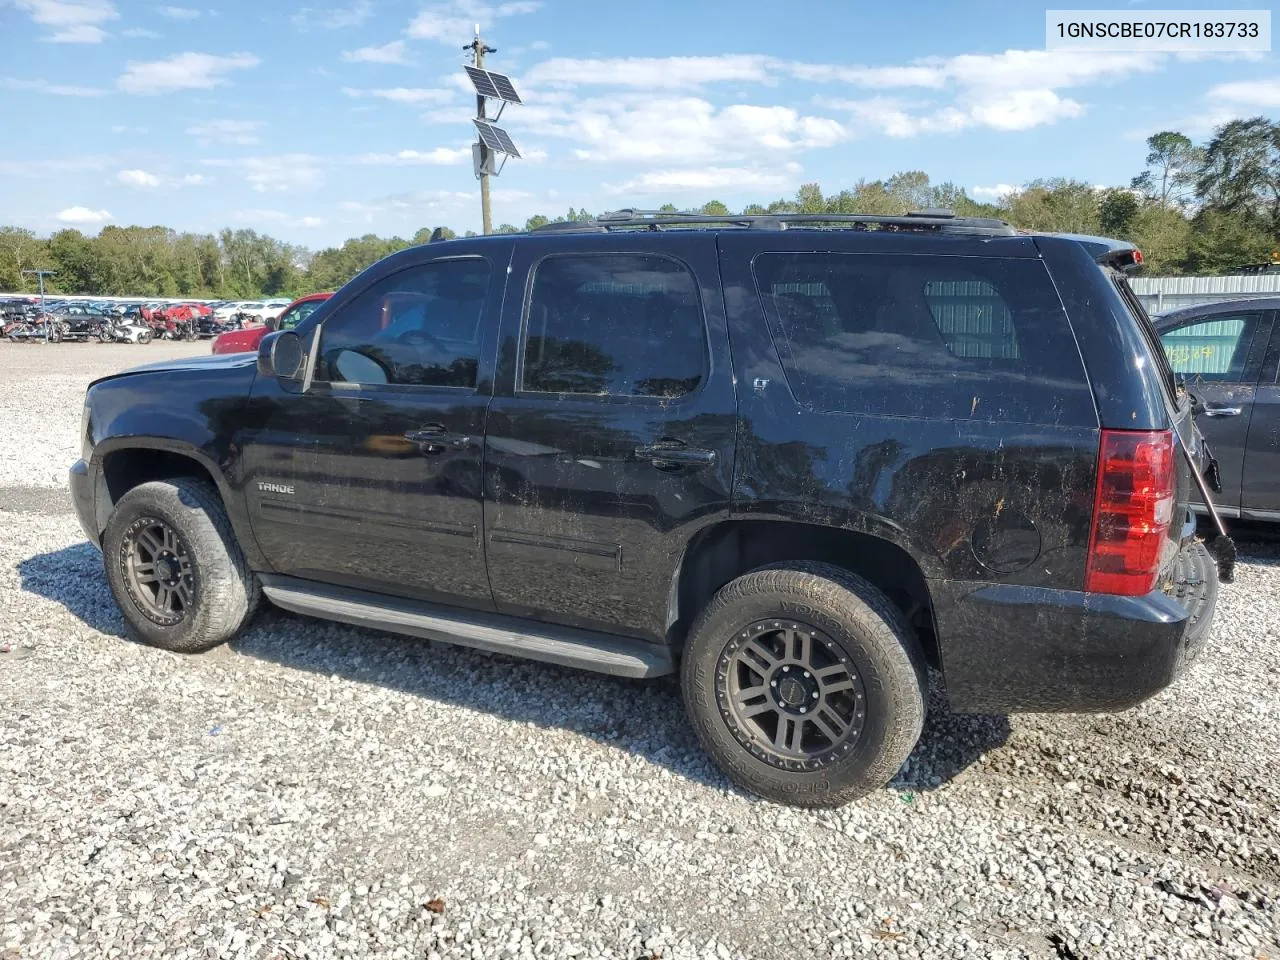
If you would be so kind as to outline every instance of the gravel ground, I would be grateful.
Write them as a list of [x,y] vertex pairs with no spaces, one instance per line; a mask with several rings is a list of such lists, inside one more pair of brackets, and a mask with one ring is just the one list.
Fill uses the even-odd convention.
[[155,341],[147,345],[81,343],[12,343],[0,340],[0,433],[0,487],[17,486],[65,489],[67,468],[79,457],[79,426],[85,390],[90,380],[128,367],[174,357],[209,354],[209,341],[183,342]]
[[[97,373],[171,347],[0,348],[0,618],[0,917],[0,958],[585,957],[621,958],[784,957],[1280,958],[1280,547],[1246,541],[1237,585],[1225,588],[1210,649],[1188,675],[1153,701],[1118,716],[959,717],[933,709],[922,745],[890,787],[840,810],[809,814],[740,794],[709,766],[686,727],[674,684],[625,682],[266,611],[231,647],[183,658],[129,643],[103,580],[99,555],[83,541],[59,485],[75,450],[81,385]],[[66,372],[43,373],[51,355]]]

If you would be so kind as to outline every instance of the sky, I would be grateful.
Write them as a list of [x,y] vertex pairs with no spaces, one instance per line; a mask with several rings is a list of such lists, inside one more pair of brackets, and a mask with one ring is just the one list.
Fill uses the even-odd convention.
[[[480,228],[479,192],[470,157],[476,99],[462,69],[476,23],[492,48],[485,67],[509,74],[525,102],[507,107],[500,121],[522,151],[493,182],[494,223],[522,224],[531,214],[724,201],[732,208],[792,195],[801,183],[819,182],[826,193],[915,168],[988,201],[1033,178],[1059,176],[1121,186],[1143,168],[1146,135],[1173,128],[1200,140],[1229,118],[1274,114],[1280,106],[1280,72],[1273,56],[1045,51],[1045,8],[1023,2],[912,3],[623,0],[207,0],[180,6],[109,0],[0,0],[0,221],[46,233],[69,226],[94,234],[104,225],[155,224],[202,232],[249,227],[316,250],[364,233],[410,236],[421,227]],[[1161,8],[1215,6],[1155,0]]]

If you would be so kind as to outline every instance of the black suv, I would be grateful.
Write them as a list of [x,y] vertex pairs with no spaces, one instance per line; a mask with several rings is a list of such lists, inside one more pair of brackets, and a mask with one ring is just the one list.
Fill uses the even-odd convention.
[[1211,623],[1219,576],[1187,509],[1207,461],[1190,412],[1147,318],[1116,267],[1136,260],[1132,247],[1094,238],[1018,234],[1004,223],[935,213],[896,218],[789,216],[701,218],[627,213],[520,234],[434,242],[394,254],[360,274],[294,330],[268,334],[258,352],[157,363],[92,383],[85,402],[82,459],[70,471],[75,506],[129,625],[144,641],[175,651],[201,651],[236,635],[264,595],[285,610],[636,678],[680,672],[686,705],[701,742],[734,782],[771,799],[832,806],[884,785],[907,757],[923,728],[928,664],[940,669],[953,710],[1103,711],[1129,707],[1168,685],[1200,649]]

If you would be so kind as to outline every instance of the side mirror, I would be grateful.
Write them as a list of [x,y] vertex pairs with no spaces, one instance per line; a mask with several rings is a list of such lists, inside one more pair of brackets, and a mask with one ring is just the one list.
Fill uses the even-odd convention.
[[275,331],[267,334],[262,340],[259,347],[257,363],[258,373],[263,376],[297,381],[303,374],[305,356],[301,338],[292,331]]

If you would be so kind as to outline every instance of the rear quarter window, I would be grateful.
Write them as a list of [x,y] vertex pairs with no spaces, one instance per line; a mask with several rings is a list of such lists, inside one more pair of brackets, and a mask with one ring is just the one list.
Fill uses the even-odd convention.
[[1070,325],[1043,263],[1030,259],[942,256],[780,252],[759,254],[752,263],[756,283],[787,380],[799,403],[813,410],[909,417],[1083,425],[1097,424],[1089,386]]

